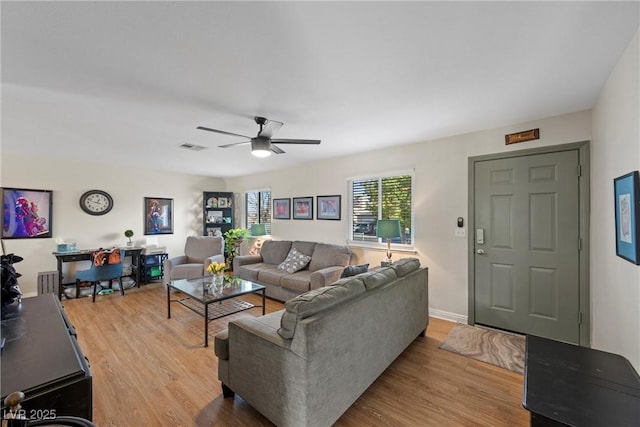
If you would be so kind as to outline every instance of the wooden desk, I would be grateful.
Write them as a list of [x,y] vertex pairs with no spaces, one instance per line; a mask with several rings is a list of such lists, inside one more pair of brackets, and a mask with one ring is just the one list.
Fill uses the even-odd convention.
[[[89,250],[85,250],[62,252],[53,252],[53,255],[56,256],[57,262],[57,269],[59,277],[59,293],[58,297],[61,298],[64,291],[64,285],[75,285],[75,282],[63,283],[63,278],[62,267],[64,262],[71,262],[86,261],[91,259],[91,254],[98,249],[91,249]],[[140,281],[141,253],[144,248],[136,247],[120,247],[122,257],[131,256],[132,260],[133,274],[135,285],[139,287]]]
[[523,406],[531,412],[531,426],[640,426],[640,378],[628,360],[619,355],[529,335],[526,339]]

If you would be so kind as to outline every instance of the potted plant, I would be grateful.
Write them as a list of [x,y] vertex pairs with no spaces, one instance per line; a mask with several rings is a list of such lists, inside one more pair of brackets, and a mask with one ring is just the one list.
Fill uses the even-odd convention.
[[239,248],[244,239],[250,235],[249,229],[237,228],[228,230],[224,233],[225,245],[225,249],[227,257],[227,263],[230,270],[232,270],[233,264],[233,259],[239,252]]
[[129,239],[127,243],[127,246],[132,246],[133,244],[132,240],[130,238],[134,236],[134,232],[132,230],[128,229],[124,232],[125,237],[126,237]]

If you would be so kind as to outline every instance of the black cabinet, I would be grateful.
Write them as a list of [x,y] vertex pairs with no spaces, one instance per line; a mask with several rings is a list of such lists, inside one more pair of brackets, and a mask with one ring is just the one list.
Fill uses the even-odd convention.
[[168,257],[168,253],[162,253],[158,254],[152,254],[140,255],[140,275],[141,281],[145,283],[148,282],[162,279],[164,276],[164,262]]
[[208,236],[223,235],[227,231],[234,228],[234,219],[233,196],[233,192],[203,192],[203,235]]
[[3,309],[2,324],[2,337],[6,339],[1,355],[1,396],[3,413],[9,409],[4,407],[4,398],[15,391],[21,391],[26,395],[22,407],[27,418],[53,418],[61,416],[75,416],[92,420],[92,377],[88,362],[77,343],[75,330],[70,324],[56,295],[52,294],[45,294],[35,297],[23,299],[20,304],[12,305]]

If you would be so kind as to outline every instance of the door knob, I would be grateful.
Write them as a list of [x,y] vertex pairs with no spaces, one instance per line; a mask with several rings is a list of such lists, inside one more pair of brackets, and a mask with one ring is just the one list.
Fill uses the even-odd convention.
[[478,249],[477,248],[476,253],[481,255],[485,253],[484,249]]

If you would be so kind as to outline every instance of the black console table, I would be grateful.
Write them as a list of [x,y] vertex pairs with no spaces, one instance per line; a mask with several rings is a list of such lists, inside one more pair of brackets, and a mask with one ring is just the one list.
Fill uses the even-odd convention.
[[26,417],[32,419],[54,419],[60,416],[74,416],[92,420],[92,377],[88,363],[81,351],[76,339],[77,334],[70,324],[56,295],[45,294],[36,297],[23,299],[21,304],[11,305],[3,314],[2,323],[2,337],[6,339],[1,355],[1,394],[3,415],[9,410],[4,405],[5,396],[20,390],[25,394],[25,400],[21,405]]
[[640,377],[628,360],[620,355],[564,343],[535,336],[526,336],[523,406],[531,412],[531,426],[640,426]]
[[[63,283],[63,279],[62,264],[68,262],[74,262],[91,260],[91,254],[98,249],[92,249],[90,250],[85,250],[62,252],[53,252],[53,254],[56,258],[57,262],[57,269],[59,277],[59,298],[61,298],[64,291],[64,285],[75,285],[75,282]],[[121,257],[131,256],[132,260],[133,277],[135,281],[136,286],[140,287],[141,279],[140,271],[141,267],[141,253],[144,248],[134,247],[122,247],[121,250]]]

